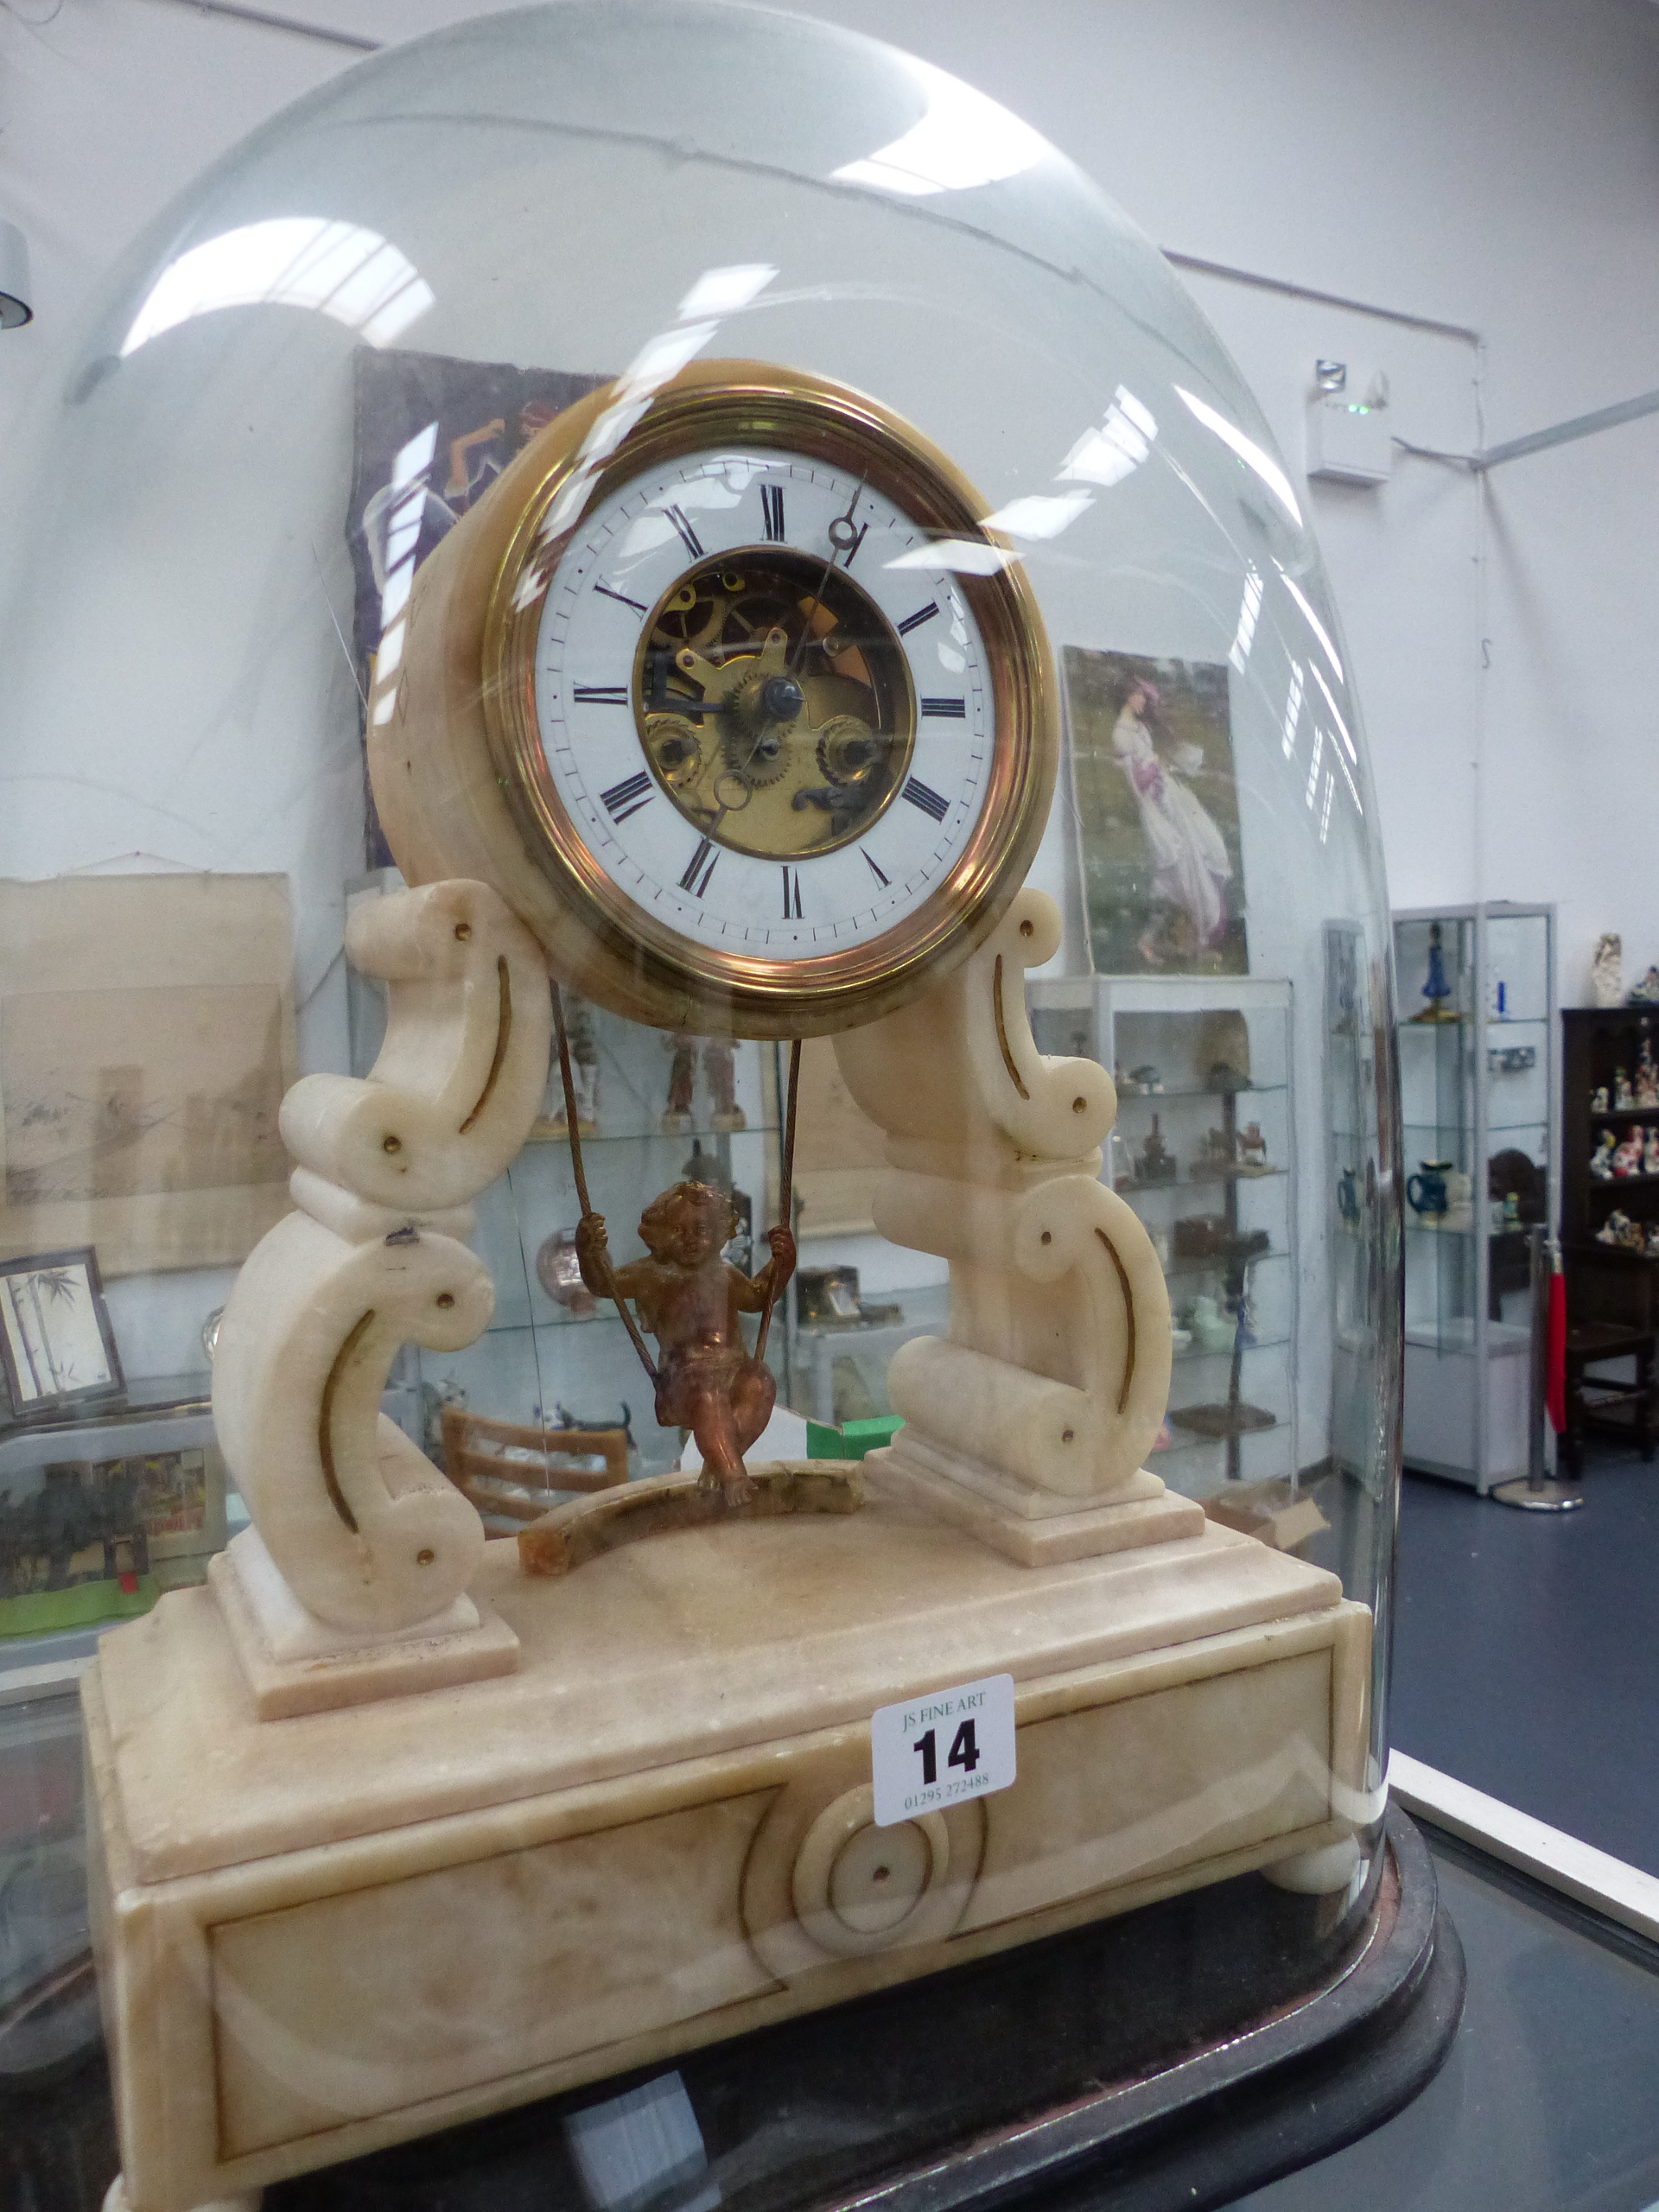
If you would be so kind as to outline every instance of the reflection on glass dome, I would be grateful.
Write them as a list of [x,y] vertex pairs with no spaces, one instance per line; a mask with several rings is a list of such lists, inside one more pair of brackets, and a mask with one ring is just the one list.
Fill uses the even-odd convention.
[[[824,25],[697,0],[577,0],[417,40],[346,73],[230,154],[130,251],[14,455],[0,830],[0,1058],[6,1252],[93,1257],[83,1298],[108,1320],[140,1455],[197,1452],[203,1502],[122,1535],[149,1547],[118,1611],[161,1605],[143,1633],[200,1694],[235,1808],[162,1749],[101,1784],[100,1819],[155,1839],[143,1883],[242,1881],[222,1974],[257,2031],[200,2029],[229,2135],[209,2145],[188,2113],[125,2152],[193,2202],[369,2143],[556,2088],[1085,1923],[1115,1929],[1125,2075],[1310,1995],[1370,1928],[1377,1901],[1400,1317],[1389,937],[1363,733],[1316,548],[1259,409],[1158,253],[1055,149],[993,101],[930,67]],[[351,1911],[275,1860],[321,1845],[379,1858]],[[871,1716],[1008,1685],[895,1752],[886,1771]],[[116,1729],[149,1727],[137,1631],[99,1668]],[[513,1807],[536,1910],[487,1890]],[[126,2008],[118,2063],[143,2090],[156,2024]],[[488,2034],[430,1994],[494,1976]],[[54,1319],[20,1292],[15,1329],[45,1356]],[[1178,2033],[1150,2037],[1151,1989],[1179,1991]],[[261,1948],[280,1919],[304,1973]],[[16,1497],[46,1475],[20,1445]]]

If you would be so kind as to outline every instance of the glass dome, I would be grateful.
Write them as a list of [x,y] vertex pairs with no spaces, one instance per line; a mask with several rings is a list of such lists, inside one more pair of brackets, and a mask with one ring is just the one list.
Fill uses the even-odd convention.
[[[538,2040],[501,1993],[496,2065],[392,2028],[393,2101],[325,2000],[275,1979],[252,1934],[219,1963],[269,2031],[327,2056],[283,2069],[245,2018],[224,2142],[197,2168],[182,2117],[149,2134],[140,2024],[120,2029],[125,2152],[210,2195],[372,2141],[534,2094],[1207,1885],[1255,1947],[1230,2019],[1314,1985],[1370,1926],[1377,1895],[1401,1341],[1389,934],[1376,804],[1340,631],[1300,497],[1240,375],[1154,246],[1068,161],[994,101],[926,64],[823,24],[702,0],[581,0],[474,22],[375,57],[284,112],[208,173],[124,258],[11,458],[0,878],[11,1512],[68,1479],[126,1567],[13,1580],[0,1632],[56,1634],[167,1600],[155,1623],[257,1618],[243,1690],[281,1724],[213,1711],[251,1793],[305,1790],[279,1739],[378,1778],[336,1817],[250,1814],[237,1853],[291,1853],[728,1762],[674,1853],[712,1895],[722,1851],[747,1867],[741,1929],[667,1889],[632,1910],[683,1944],[685,2017],[612,1993],[582,2030]],[[552,1777],[509,1745],[572,1618],[599,1674],[631,1605],[685,1631],[652,1662],[692,1694],[665,1749],[621,1701],[578,1764]],[[914,1804],[870,1826],[870,1718],[931,1691],[1013,1677],[1021,1779]],[[1077,1808],[1030,1735],[1090,1670],[1120,1669],[1102,1715],[1198,1645],[1178,1706],[1086,1756],[1137,1764],[1139,1796]],[[130,1771],[137,1629],[106,1642],[92,1702],[104,1825],[118,1800],[138,1883],[176,1876],[158,1780],[182,1738]],[[283,1671],[446,1624],[479,1596],[514,1650],[311,1713]],[[766,1904],[751,1894],[779,1815],[741,1758],[806,1738],[840,1745],[839,1795],[803,1804]],[[1126,2071],[1219,2027],[1202,1974],[1161,1960],[1181,1999],[1116,2051]],[[728,1228],[721,1312],[687,1322],[671,1296]],[[512,1543],[563,1499],[558,1581],[520,1573]],[[273,1583],[203,1573],[251,1514]],[[467,1753],[419,1749],[422,1700],[472,1715]],[[1320,1687],[1280,1737],[1268,1662]],[[687,1184],[710,1199],[691,1228],[634,1225]],[[1050,1846],[997,1844],[1022,1788]],[[726,1627],[686,1627],[677,1560]],[[205,1883],[225,1858],[204,1829],[177,1846]],[[277,1912],[311,1895],[287,1860]],[[397,1303],[418,1277],[443,1317]],[[454,1945],[426,1930],[429,1984]]]

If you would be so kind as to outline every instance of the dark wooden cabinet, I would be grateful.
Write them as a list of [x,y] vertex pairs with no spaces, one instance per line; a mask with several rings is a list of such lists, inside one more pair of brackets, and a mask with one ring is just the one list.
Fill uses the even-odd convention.
[[[1624,1289],[1611,1294],[1648,1314],[1659,1262],[1618,1251],[1596,1240],[1611,1212],[1620,1211],[1645,1228],[1659,1225],[1659,1173],[1601,1180],[1590,1173],[1590,1160],[1605,1131],[1622,1143],[1636,1128],[1659,1128],[1659,1105],[1619,1109],[1612,1104],[1620,1069],[1633,1084],[1644,1043],[1659,1061],[1659,1008],[1564,1009],[1563,1013],[1560,1210],[1559,1228],[1567,1273],[1586,1263],[1615,1262],[1609,1278]],[[1608,1110],[1593,1112],[1592,1101],[1599,1088],[1607,1092]]]
[[[1659,1128],[1659,1105],[1615,1106],[1620,1071],[1634,1087],[1644,1044],[1659,1061],[1659,1007],[1563,1010],[1560,1239],[1567,1285],[1568,1431],[1563,1445],[1566,1465],[1577,1468],[1581,1430],[1589,1427],[1634,1437],[1646,1459],[1654,1454],[1654,1338],[1659,1328],[1659,1257],[1600,1242],[1598,1234],[1618,1211],[1647,1231],[1659,1228],[1659,1173],[1598,1179],[1589,1166],[1605,1131],[1623,1143],[1633,1129]],[[1598,1367],[1633,1361],[1634,1373],[1604,1378]],[[1599,1089],[1607,1093],[1606,1110],[1596,1110],[1592,1102]]]

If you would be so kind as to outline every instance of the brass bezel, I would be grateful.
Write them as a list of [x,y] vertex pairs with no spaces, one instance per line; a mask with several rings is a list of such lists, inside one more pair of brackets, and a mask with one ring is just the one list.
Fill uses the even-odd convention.
[[[491,758],[512,817],[559,899],[590,939],[585,984],[630,1013],[655,1001],[673,1021],[690,999],[710,1029],[760,1038],[826,1033],[890,1013],[942,976],[983,938],[1026,877],[1045,825],[1057,775],[1058,745],[1052,661],[1042,621],[1023,575],[1011,562],[988,576],[955,572],[984,642],[995,709],[993,760],[985,803],[967,847],[923,905],[874,940],[791,962],[698,944],[664,925],[611,882],[564,808],[543,756],[535,698],[535,651],[547,585],[588,505],[653,467],[728,442],[800,454],[858,474],[921,525],[946,537],[1005,547],[981,524],[984,505],[963,474],[911,426],[873,400],[821,378],[763,364],[715,360],[691,365],[664,387],[609,454],[595,462],[583,452],[608,404],[622,404],[618,386],[554,420],[490,497],[514,492],[518,512],[496,570],[483,625],[480,704]],[[580,469],[584,490],[568,526],[543,537],[548,512]]]

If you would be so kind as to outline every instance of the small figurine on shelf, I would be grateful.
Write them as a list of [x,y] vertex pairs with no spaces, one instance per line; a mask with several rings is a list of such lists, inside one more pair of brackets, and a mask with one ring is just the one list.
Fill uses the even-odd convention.
[[718,1133],[741,1132],[747,1127],[744,1110],[736,1103],[734,1045],[729,1039],[712,1038],[706,1040],[703,1049],[703,1071],[713,1097],[712,1128]]
[[1650,965],[1641,981],[1632,987],[1625,1000],[1628,1005],[1641,1007],[1659,1005],[1659,965]]
[[1192,1332],[1202,1350],[1211,1351],[1232,1350],[1237,1332],[1236,1321],[1221,1312],[1215,1298],[1207,1293],[1195,1297],[1190,1319]]
[[1455,1165],[1451,1160],[1425,1160],[1421,1162],[1421,1172],[1408,1177],[1406,1195],[1409,1205],[1428,1226],[1435,1226],[1438,1217],[1446,1214],[1450,1202],[1446,1179]]
[[1614,1072],[1614,1110],[1624,1111],[1633,1109],[1637,1103],[1630,1080],[1623,1066],[1617,1066]]
[[696,1047],[697,1039],[688,1032],[675,1032],[664,1039],[664,1047],[672,1052],[666,1103],[660,1120],[664,1134],[683,1134],[692,1128]]
[[1604,932],[1599,938],[1592,962],[1591,982],[1593,1001],[1600,1008],[1617,1007],[1621,1002],[1623,994],[1622,974],[1622,939],[1617,932]]
[[1588,1173],[1599,1180],[1611,1180],[1614,1173],[1613,1163],[1617,1143],[1615,1134],[1611,1130],[1604,1130],[1598,1138],[1595,1150],[1588,1164]]
[[1599,1086],[1592,1093],[1590,1109],[1591,1113],[1596,1116],[1604,1115],[1611,1111],[1609,1090],[1605,1086]]
[[1421,995],[1429,1001],[1429,1005],[1411,1019],[1420,1024],[1452,1022],[1459,1019],[1455,1008],[1449,1003],[1453,995],[1452,988],[1446,980],[1443,959],[1440,924],[1430,924],[1427,978]]
[[1595,1232],[1596,1240],[1608,1246],[1619,1247],[1624,1243],[1625,1234],[1632,1226],[1630,1217],[1622,1211],[1616,1209],[1611,1211],[1600,1229]]
[[1645,1255],[1650,1258],[1659,1258],[1659,1221],[1648,1224],[1646,1235]]
[[1178,1160],[1169,1150],[1161,1135],[1159,1116],[1154,1115],[1151,1131],[1144,1141],[1140,1154],[1134,1162],[1135,1181],[1145,1184],[1173,1182],[1178,1178]]
[[1234,1173],[1236,1166],[1234,1147],[1224,1130],[1212,1128],[1206,1132],[1200,1148],[1198,1166],[1198,1173],[1226,1175]]
[[1130,1070],[1127,1087],[1131,1094],[1160,1095],[1165,1090],[1160,1069],[1154,1064],[1144,1064]]
[[682,1181],[723,1189],[731,1202],[736,1225],[723,1255],[741,1271],[749,1272],[753,1257],[753,1201],[746,1192],[733,1185],[729,1173],[716,1155],[704,1151],[700,1138],[694,1138],[693,1149],[681,1170]]
[[1266,1141],[1259,1122],[1251,1122],[1237,1133],[1237,1162],[1239,1173],[1247,1175],[1259,1175],[1271,1173]]
[[1659,1108],[1659,1066],[1656,1065],[1648,1025],[1643,1022],[1635,1080],[1636,1103],[1638,1108],[1649,1109]]
[[1645,1232],[1641,1224],[1627,1219],[1620,1241],[1623,1249],[1643,1255],[1646,1248]]
[[[574,993],[566,992],[563,1000],[578,1119],[578,1134],[588,1137],[597,1134],[599,1105],[599,1058],[591,1007]],[[551,1064],[543,1102],[531,1133],[536,1136],[563,1139],[568,1136],[568,1116],[556,1055]]]
[[1643,1172],[1648,1176],[1659,1176],[1659,1124],[1646,1128],[1643,1155]]
[[1638,1124],[1633,1127],[1614,1150],[1611,1161],[1611,1174],[1620,1180],[1643,1173],[1643,1131]]

